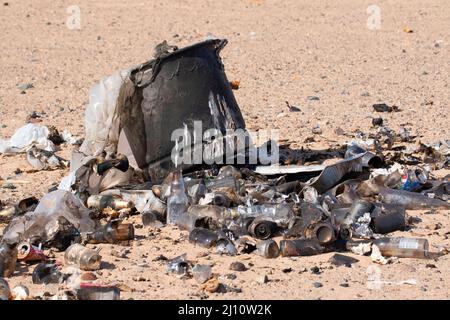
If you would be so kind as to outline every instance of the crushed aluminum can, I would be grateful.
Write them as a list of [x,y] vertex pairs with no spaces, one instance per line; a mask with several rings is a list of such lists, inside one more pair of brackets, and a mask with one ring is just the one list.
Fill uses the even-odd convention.
[[419,168],[415,168],[414,170],[405,170],[405,172],[402,177],[402,184],[401,189],[406,191],[410,191],[412,192],[420,190],[421,186],[426,183],[428,178],[426,172],[423,170]]
[[29,262],[42,261],[46,260],[46,257],[44,253],[41,249],[40,247],[37,247],[28,242],[23,242],[18,245],[18,261]]

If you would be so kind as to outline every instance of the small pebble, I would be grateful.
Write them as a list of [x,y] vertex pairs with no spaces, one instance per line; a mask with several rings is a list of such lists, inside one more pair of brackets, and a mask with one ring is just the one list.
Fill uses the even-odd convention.
[[314,134],[322,134],[322,130],[319,125],[315,125],[317,126],[313,127],[312,132]]
[[5,189],[9,189],[13,190],[17,188],[11,183],[7,182],[8,183],[5,183],[1,186]]
[[383,119],[381,118],[373,118],[372,121],[372,125],[375,126],[382,126],[383,124]]
[[259,283],[264,284],[269,282],[269,279],[267,275],[263,275],[265,276],[260,277],[258,280]]
[[246,271],[247,269],[245,265],[243,263],[239,262],[234,262],[232,263],[231,263],[229,268],[231,269],[229,270],[236,271],[240,271],[238,272]]
[[320,267],[315,266],[310,269],[311,273],[316,274],[316,275],[321,274],[321,272],[319,268]]
[[323,285],[322,284],[318,282],[314,282],[313,285],[316,289],[317,288],[323,287]]

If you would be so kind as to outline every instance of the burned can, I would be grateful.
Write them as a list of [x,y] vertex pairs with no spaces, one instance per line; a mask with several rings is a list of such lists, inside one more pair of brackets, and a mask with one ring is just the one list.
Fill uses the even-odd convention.
[[357,200],[359,201],[355,201],[349,209],[349,211],[343,222],[348,225],[350,225],[360,217],[366,213],[371,213],[374,208],[374,204],[368,201],[364,200]]
[[211,229],[212,226],[214,228],[213,229],[218,227],[212,220],[210,217],[200,217],[196,215],[192,214],[186,214],[181,216],[180,216],[178,220],[177,221],[176,226],[183,230],[191,231],[195,228],[206,228]]
[[67,249],[65,253],[65,265],[71,265],[76,266],[80,269],[86,271],[92,271],[100,269],[101,260],[102,258],[97,251],[87,248],[80,244],[74,244]]
[[162,221],[166,221],[166,213],[167,207],[166,203],[155,196],[156,197],[152,197],[146,205],[144,210],[150,211],[154,211],[156,212],[158,216],[158,220]]
[[310,256],[320,254],[324,252],[325,248],[315,239],[298,239],[294,240],[280,240],[280,252],[283,257],[296,256]]
[[394,210],[386,213],[381,212],[377,212],[377,214],[373,214],[377,211],[375,209],[371,217],[371,221],[370,226],[375,233],[381,234],[385,234],[393,232],[399,230],[404,230],[406,226],[406,220],[404,207],[402,207],[398,210]]
[[414,192],[420,190],[421,187],[427,182],[428,178],[428,177],[425,171],[420,168],[416,168],[413,170],[405,170],[405,171],[402,177],[402,190]]
[[18,259],[19,261],[30,262],[41,261],[46,260],[46,257],[43,251],[38,247],[32,245],[31,243],[27,242],[23,242],[18,245]]
[[9,300],[11,294],[10,292],[10,288],[6,280],[0,277],[0,300]]
[[43,262],[36,265],[33,271],[32,276],[32,283],[37,284],[62,283],[64,280],[64,276],[59,270],[58,266],[53,263],[47,263]]
[[153,226],[155,227],[162,226],[162,222],[159,219],[159,213],[153,210],[151,211],[145,211],[141,213],[142,223],[145,226]]
[[124,224],[117,220],[108,222],[105,226],[98,229],[91,233],[85,235],[86,239],[85,242],[93,244],[102,243],[117,243],[117,242],[130,240],[134,238],[134,228],[132,224]]
[[339,238],[343,240],[350,240],[352,237],[352,232],[353,234],[351,227],[346,225],[340,225],[339,228]]
[[189,237],[189,242],[206,248],[210,248],[216,245],[219,238],[217,232],[203,228],[195,228],[190,232]]
[[229,208],[232,204],[232,201],[225,193],[221,192],[215,192],[213,197],[213,201],[214,205],[225,207]]
[[130,201],[126,201],[118,199],[110,195],[91,195],[87,200],[87,204],[88,208],[91,208],[104,209],[109,207],[116,210],[124,209],[133,207],[133,203]]
[[238,169],[234,166],[230,165],[226,165],[220,169],[217,176],[220,178],[232,177],[233,178],[237,180],[241,179],[242,178],[242,174],[239,169]]
[[258,242],[256,246],[256,253],[261,256],[268,259],[272,258],[276,258],[280,255],[280,250],[278,245],[274,240],[271,239]]
[[278,231],[278,227],[276,223],[272,221],[269,221],[256,218],[252,222],[249,226],[248,228],[249,234],[258,239],[265,240],[270,238]]
[[336,240],[336,236],[334,228],[330,223],[322,222],[315,225],[314,229],[313,234],[320,244],[324,245],[329,244],[335,241]]
[[79,300],[120,300],[120,290],[117,286],[98,285],[90,283],[80,283],[80,287],[77,291],[77,295]]
[[20,200],[17,206],[21,212],[25,212],[30,211],[39,203],[39,200],[35,197],[30,197]]
[[96,170],[99,175],[101,176],[108,170],[112,168],[115,168],[123,172],[126,172],[129,168],[129,163],[128,158],[124,155],[118,155],[117,158],[103,161],[103,162],[97,164]]

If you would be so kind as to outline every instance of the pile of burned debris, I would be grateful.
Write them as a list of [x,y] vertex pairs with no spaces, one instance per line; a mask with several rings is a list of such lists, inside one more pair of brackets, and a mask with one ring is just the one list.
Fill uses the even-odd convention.
[[[172,132],[179,128],[194,131],[195,121],[201,121],[205,128],[215,128],[228,142],[236,137],[229,131],[245,130],[245,124],[218,54],[227,42],[223,40],[209,40],[183,49],[171,47],[164,43],[158,46],[155,59],[131,69],[119,72],[103,80],[91,90],[90,103],[86,112],[86,135],[83,143],[72,155],[69,175],[64,178],[59,186],[39,200],[33,197],[0,209],[0,219],[9,224],[3,233],[0,249],[0,276],[6,278],[15,275],[17,263],[36,264],[32,276],[33,283],[67,283],[67,296],[76,299],[120,299],[120,290],[116,286],[96,285],[79,279],[80,271],[99,270],[102,258],[98,251],[88,248],[87,244],[109,243],[113,244],[134,241],[134,227],[128,218],[139,215],[144,226],[160,228],[167,224],[189,232],[189,242],[224,255],[254,254],[269,259],[281,257],[318,255],[322,253],[350,251],[357,254],[370,255],[375,263],[388,264],[392,258],[437,258],[447,251],[431,252],[427,239],[388,237],[388,233],[409,228],[406,210],[425,209],[449,209],[450,181],[435,179],[432,174],[433,169],[448,168],[450,159],[450,141],[442,141],[435,145],[418,144],[405,128],[398,134],[380,123],[376,134],[359,136],[347,145],[324,151],[279,149],[274,140],[264,144],[264,148],[270,147],[272,156],[276,150],[278,162],[264,165],[262,147],[254,148],[257,162],[249,164],[251,146],[246,145],[232,154],[232,160],[243,154],[244,163],[229,165],[225,153],[204,151],[216,143],[217,139],[190,143],[187,150],[193,154],[199,148],[216,161],[210,164],[208,156],[195,164],[173,161],[173,150],[177,142],[171,139]],[[0,142],[1,153],[27,152],[28,161],[37,171],[67,163],[55,155],[49,128],[28,124],[9,141]],[[218,290],[219,286],[208,265],[190,265],[184,254],[167,261],[167,271],[195,278],[208,291]],[[18,287],[10,291],[7,281],[0,278],[0,299],[28,299],[27,287]],[[45,249],[65,251],[63,266],[45,255]],[[65,134],[60,141],[64,141],[79,140]]]

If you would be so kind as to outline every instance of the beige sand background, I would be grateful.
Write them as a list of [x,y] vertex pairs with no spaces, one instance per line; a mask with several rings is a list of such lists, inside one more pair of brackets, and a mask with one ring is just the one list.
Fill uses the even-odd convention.
[[[369,1],[347,0],[338,1],[274,0],[211,1],[203,0],[140,1],[124,0],[93,1],[83,0],[63,1],[57,0],[23,1],[1,0],[0,9],[0,137],[7,138],[13,134],[33,111],[43,114],[42,125],[55,125],[61,132],[65,127],[73,134],[83,135],[84,129],[84,109],[88,99],[89,88],[104,76],[147,60],[152,56],[154,46],[163,40],[182,46],[199,41],[210,34],[230,40],[222,55],[229,79],[241,81],[241,87],[235,94],[249,129],[279,129],[281,138],[288,139],[296,147],[320,148],[351,140],[357,130],[369,132],[374,114],[371,104],[381,102],[398,105],[403,112],[382,115],[387,125],[397,131],[401,125],[408,127],[424,141],[433,142],[449,137],[450,84],[450,7],[447,0]],[[111,245],[100,245],[104,260],[111,263],[108,269],[98,272],[99,281],[106,283],[125,283],[129,289],[122,290],[122,299],[206,298],[193,279],[184,280],[165,273],[164,262],[151,261],[160,254],[170,258],[187,251],[189,260],[213,264],[213,271],[222,275],[234,273],[237,279],[220,281],[242,289],[242,293],[208,294],[208,299],[446,299],[450,297],[448,272],[450,257],[444,256],[436,262],[405,259],[391,265],[379,266],[382,280],[393,283],[414,278],[417,284],[383,284],[379,290],[369,290],[367,268],[372,265],[369,257],[356,257],[361,261],[351,268],[333,267],[327,262],[331,254],[305,258],[266,260],[257,256],[221,257],[187,243],[185,233],[169,228],[160,230],[137,229],[138,239],[129,248],[128,258],[111,257]],[[0,156],[0,177],[15,179],[16,190],[0,189],[0,201],[11,204],[27,195],[40,197],[66,174],[66,170],[32,172],[23,154],[10,157]],[[409,213],[422,219],[412,231],[398,233],[407,236],[425,236],[434,245],[449,245],[450,221],[448,210],[433,214],[415,211]],[[34,295],[58,292],[57,284],[46,287],[31,285],[31,268],[24,268],[10,280],[12,285],[21,283],[29,286]],[[79,5],[81,16],[81,30],[71,30],[66,25],[69,5]],[[374,3],[381,9],[381,29],[372,30],[366,25],[370,15],[366,9]],[[250,269],[244,272],[228,271],[229,263],[236,260],[244,262]],[[315,143],[305,143],[315,125],[320,125],[324,133],[315,136]],[[33,88],[22,95],[16,84],[33,83]],[[285,100],[300,108],[302,112],[288,113]],[[64,145],[60,155],[69,157],[70,147]],[[270,281],[262,285],[259,281],[266,274]],[[321,274],[315,274],[309,270],[317,265]],[[321,100],[309,101],[307,96],[317,96]],[[345,135],[335,134],[338,128],[344,129]],[[323,286],[315,289],[314,282],[320,282]],[[281,272],[286,268],[292,268],[290,273]],[[414,33],[404,33],[405,26]],[[438,221],[443,226],[434,230]],[[17,167],[25,172],[16,174]]]

